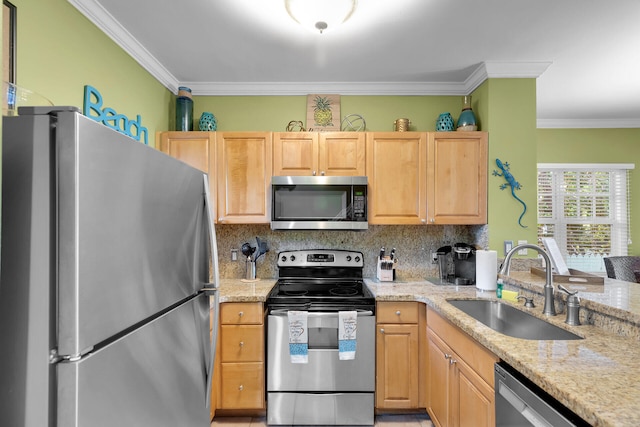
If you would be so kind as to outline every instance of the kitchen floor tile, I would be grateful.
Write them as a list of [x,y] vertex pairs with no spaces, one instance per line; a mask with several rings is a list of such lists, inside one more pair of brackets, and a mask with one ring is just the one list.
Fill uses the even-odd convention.
[[[401,414],[399,415],[382,415],[376,416],[375,427],[434,427],[427,414]],[[211,427],[267,427],[266,419],[263,417],[254,418],[246,417],[216,417],[211,424]]]

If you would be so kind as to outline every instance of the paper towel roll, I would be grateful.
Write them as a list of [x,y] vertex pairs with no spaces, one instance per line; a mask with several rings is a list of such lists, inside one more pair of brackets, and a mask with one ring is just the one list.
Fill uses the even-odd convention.
[[496,290],[497,282],[497,251],[493,250],[476,250],[476,288],[483,290]]

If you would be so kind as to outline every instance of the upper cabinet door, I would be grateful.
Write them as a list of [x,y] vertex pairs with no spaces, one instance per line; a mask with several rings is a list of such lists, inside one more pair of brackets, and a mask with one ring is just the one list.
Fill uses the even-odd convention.
[[274,132],[273,151],[273,174],[277,176],[311,176],[316,174],[318,170],[318,132]]
[[366,175],[365,161],[366,160],[365,153],[366,146],[365,141],[365,133],[361,132],[328,132],[319,134],[319,150],[318,154],[320,175],[343,176],[362,176]]
[[376,132],[366,134],[366,167],[369,186],[368,190],[369,224],[422,224],[426,222],[426,206],[427,134],[422,132]]
[[487,224],[487,181],[488,159],[488,134],[484,132],[436,132],[429,133],[428,148],[428,155],[429,171],[427,179],[428,185],[428,214],[429,222],[435,224]]
[[272,143],[271,132],[218,132],[216,141],[218,161],[218,223],[226,224],[270,223],[270,185],[272,173]]
[[217,218],[216,211],[217,190],[216,185],[216,132],[196,132],[170,131],[156,134],[156,142],[159,146],[161,151],[194,167],[208,174],[208,179],[212,208],[212,215],[215,223]]
[[274,175],[281,176],[299,175],[308,176],[362,176],[366,175],[365,164],[365,134],[358,132],[276,132],[274,136],[274,150],[273,161]]

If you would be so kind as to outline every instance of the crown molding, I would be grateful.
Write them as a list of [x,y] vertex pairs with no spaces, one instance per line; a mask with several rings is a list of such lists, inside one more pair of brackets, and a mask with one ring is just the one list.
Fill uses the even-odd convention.
[[615,128],[640,128],[640,119],[537,119],[537,129],[593,129],[604,128],[608,129]]
[[337,93],[341,95],[404,95],[409,96],[432,95],[465,95],[469,93],[464,83],[416,82],[236,82],[184,82],[180,84],[191,87],[193,95],[214,96],[242,96],[293,95],[306,95],[310,93]]
[[139,42],[101,5],[96,0],[67,0],[73,6],[117,44],[164,86],[175,94],[177,94],[179,83],[177,79]]

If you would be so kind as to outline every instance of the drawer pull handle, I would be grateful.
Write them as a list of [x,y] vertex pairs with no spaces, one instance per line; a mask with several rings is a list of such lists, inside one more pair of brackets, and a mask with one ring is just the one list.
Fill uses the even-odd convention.
[[395,314],[398,316],[402,315],[401,314],[401,311],[398,310],[398,312],[397,310]]
[[238,314],[239,317],[243,317],[244,315],[243,311],[240,311]]
[[243,391],[244,388],[243,385],[240,385],[238,388],[239,391]]
[[243,347],[244,346],[244,342],[242,341],[240,341],[239,344],[240,347]]

